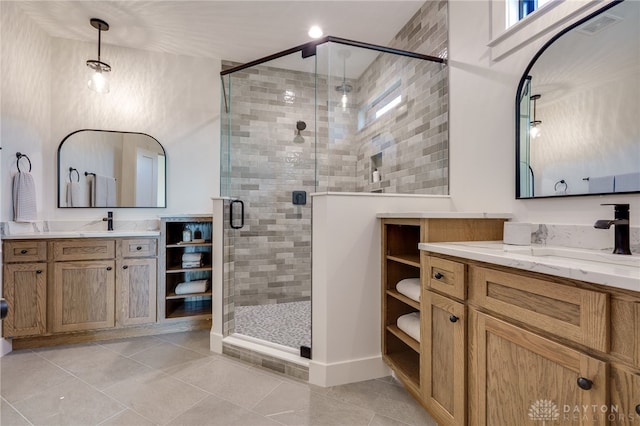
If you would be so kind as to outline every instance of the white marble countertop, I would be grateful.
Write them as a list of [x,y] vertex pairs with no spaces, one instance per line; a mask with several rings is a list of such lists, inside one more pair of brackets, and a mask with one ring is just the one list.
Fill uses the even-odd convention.
[[115,230],[113,231],[58,231],[23,233],[4,236],[1,239],[6,240],[43,239],[81,238],[99,238],[134,237],[146,237],[159,236],[161,231],[149,231],[131,230],[127,231],[123,230]]
[[[432,252],[509,267],[557,276],[618,288],[640,292],[640,254],[634,254],[630,256],[618,255],[596,250],[586,250],[563,247],[543,246],[516,246],[506,245],[499,241],[479,242],[419,243],[419,249]],[[574,258],[568,257],[578,255],[585,258]]]
[[423,211],[421,212],[411,212],[389,213],[378,213],[375,217],[384,219],[389,218],[436,218],[473,219],[477,218],[494,219],[508,219],[512,218],[512,214],[508,213],[469,212],[432,211]]

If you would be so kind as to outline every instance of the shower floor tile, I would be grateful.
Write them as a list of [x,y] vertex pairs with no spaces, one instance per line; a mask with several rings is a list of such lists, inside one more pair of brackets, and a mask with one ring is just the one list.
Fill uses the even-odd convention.
[[235,332],[244,335],[290,347],[297,350],[301,346],[311,346],[311,305],[310,301],[275,304],[246,306],[235,306]]

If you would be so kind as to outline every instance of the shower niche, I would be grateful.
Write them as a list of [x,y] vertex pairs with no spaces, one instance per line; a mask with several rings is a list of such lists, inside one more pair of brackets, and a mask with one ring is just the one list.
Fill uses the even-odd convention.
[[[224,227],[224,334],[248,336],[298,354],[300,346],[310,346],[311,250],[313,192],[401,193],[442,195],[448,193],[447,80],[446,66],[441,58],[332,37],[326,38],[242,65],[223,62],[222,81],[221,172],[221,196],[244,202],[243,227],[230,226],[230,205],[225,210]],[[377,167],[379,179],[373,180],[373,172]],[[301,193],[308,194],[303,203]]]

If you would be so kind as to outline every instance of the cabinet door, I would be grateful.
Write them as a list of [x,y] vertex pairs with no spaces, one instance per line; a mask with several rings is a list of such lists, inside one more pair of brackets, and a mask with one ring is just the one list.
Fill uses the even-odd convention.
[[524,425],[536,421],[565,424],[603,425],[607,423],[607,414],[593,413],[591,408],[607,405],[607,369],[606,363],[563,345],[487,315],[471,310],[472,334],[470,360],[470,425]]
[[3,337],[10,337],[26,336],[42,334],[46,331],[46,263],[28,263],[26,264],[13,264],[5,265],[4,272],[4,286],[3,295],[9,306],[8,314],[3,323]]
[[424,291],[422,296],[425,301],[423,316],[423,352],[422,385],[425,404],[429,411],[436,419],[440,425],[465,425],[466,399],[465,361],[466,357],[466,325],[465,306],[448,298],[441,296],[430,291]]
[[114,327],[115,323],[114,303],[115,299],[115,272],[113,259],[105,261],[91,261],[61,262],[55,263],[53,291],[53,331],[59,332],[106,328]]
[[609,415],[609,419],[613,425],[622,425],[635,424],[640,421],[640,374],[635,374],[622,368],[616,367],[610,368],[610,379],[611,407]]
[[124,259],[118,269],[119,274],[116,304],[118,307],[118,313],[117,320],[119,325],[130,325],[148,323],[152,323],[156,321],[156,312],[157,264],[156,259]]

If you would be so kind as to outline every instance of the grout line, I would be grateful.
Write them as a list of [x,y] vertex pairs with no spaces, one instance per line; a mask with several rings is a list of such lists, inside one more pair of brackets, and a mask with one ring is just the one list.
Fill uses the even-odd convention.
[[[28,424],[33,426],[33,423],[30,422],[27,417],[26,418],[20,410],[19,410],[12,404],[3,397],[0,396],[0,399],[6,403],[8,405],[21,417],[25,420]],[[1,418],[0,421],[1,423]]]

